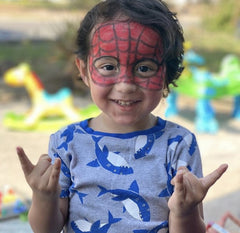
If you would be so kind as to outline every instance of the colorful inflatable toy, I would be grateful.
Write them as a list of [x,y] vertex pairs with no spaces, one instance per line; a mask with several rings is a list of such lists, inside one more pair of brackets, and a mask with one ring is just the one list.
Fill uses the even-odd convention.
[[181,77],[177,82],[178,87],[172,89],[172,91],[168,98],[168,107],[165,114],[168,117],[178,113],[177,104],[177,98],[178,94],[186,95],[197,99],[196,112],[196,128],[198,132],[213,133],[218,132],[218,123],[215,117],[215,112],[211,104],[211,100],[221,98],[225,96],[232,96],[234,99],[234,104],[232,113],[232,117],[240,120],[240,59],[234,55],[227,55],[221,62],[220,72],[216,74],[211,73],[206,68],[202,67],[204,59],[193,51],[189,50],[186,54],[185,61],[187,67],[184,71]]
[[64,88],[60,90],[54,94],[49,94],[44,88],[43,84],[38,76],[31,70],[29,64],[23,63],[18,66],[14,68],[9,69],[4,75],[4,80],[8,85],[16,87],[24,86],[28,92],[31,99],[32,108],[23,115],[16,114],[12,112],[7,113],[4,118],[4,125],[10,129],[21,130],[54,130],[64,125],[81,120],[83,118],[95,116],[99,111],[95,105],[91,105],[83,109],[77,110],[73,104],[73,100],[71,92],[68,88]]

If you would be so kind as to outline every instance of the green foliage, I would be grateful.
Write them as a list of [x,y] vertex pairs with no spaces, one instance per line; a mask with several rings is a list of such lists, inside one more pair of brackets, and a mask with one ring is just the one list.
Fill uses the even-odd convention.
[[215,5],[208,4],[208,8],[204,22],[204,25],[207,29],[215,31],[219,31],[234,32],[235,29],[237,25],[237,22],[240,18],[240,1],[234,0],[219,0],[219,2]]
[[67,76],[72,78],[73,86],[79,90],[83,93],[85,93],[87,89],[86,88],[85,84],[79,80],[78,76],[79,72],[76,67],[75,62],[76,55],[75,53],[77,49],[76,45],[76,41],[77,31],[80,25],[79,21],[73,21],[66,21],[65,22],[58,31],[58,34],[56,42],[56,59],[64,64],[61,69]]
[[30,63],[36,63],[49,62],[52,58],[52,57],[49,53],[53,46],[53,42],[36,42],[24,41],[20,43],[11,42],[7,43],[0,43],[0,63],[5,63],[3,62],[10,63],[16,65],[22,62]]
[[76,7],[80,9],[89,9],[101,1],[99,0],[86,0],[88,1],[84,0],[71,0],[69,3],[70,6],[74,8]]
[[218,72],[221,61],[226,54],[234,54],[240,57],[240,51],[239,40],[234,34],[224,31],[216,31],[214,32],[200,28],[196,27],[189,30],[185,31],[185,37],[186,41],[190,41],[194,50],[202,56],[203,56],[206,61],[207,67],[211,72]]
[[94,6],[97,3],[101,1],[99,0],[69,0],[61,2],[57,2],[46,0],[14,0],[10,1],[6,0],[0,0],[0,4],[3,5],[5,4],[10,5],[21,7],[30,8],[45,8],[57,10],[75,9],[77,8],[83,10],[87,10]]

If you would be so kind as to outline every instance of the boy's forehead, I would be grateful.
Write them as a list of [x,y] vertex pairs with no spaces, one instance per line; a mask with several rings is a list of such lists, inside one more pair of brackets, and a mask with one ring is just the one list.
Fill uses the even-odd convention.
[[98,26],[94,32],[92,38],[92,46],[94,55],[102,55],[99,53],[105,52],[109,52],[109,53],[118,51],[119,52],[134,52],[143,53],[142,55],[152,54],[159,56],[162,52],[162,40],[160,36],[156,31],[149,27],[136,22],[130,21],[131,22],[125,21],[117,21],[115,22],[109,22],[98,25]]
[[[149,27],[133,21],[127,22],[129,21],[116,21],[114,22],[109,22],[98,25],[94,33],[95,36],[96,33],[101,33],[102,38],[104,39],[104,38],[108,39],[114,36],[115,35],[120,39],[129,39],[129,35],[133,39],[138,39],[140,35],[144,39],[149,39],[149,41],[156,38],[160,38],[160,37],[156,31]],[[152,39],[148,38],[150,34]]]

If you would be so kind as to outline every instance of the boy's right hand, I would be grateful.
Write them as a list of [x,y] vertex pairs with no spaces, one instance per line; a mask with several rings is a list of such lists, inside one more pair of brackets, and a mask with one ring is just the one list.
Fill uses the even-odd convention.
[[54,163],[55,164],[51,164],[51,158],[47,155],[42,155],[36,165],[33,165],[21,147],[17,147],[17,153],[27,182],[31,188],[33,192],[34,195],[43,200],[51,200],[59,197],[60,189],[59,183],[59,178],[61,166],[61,160],[57,158]]

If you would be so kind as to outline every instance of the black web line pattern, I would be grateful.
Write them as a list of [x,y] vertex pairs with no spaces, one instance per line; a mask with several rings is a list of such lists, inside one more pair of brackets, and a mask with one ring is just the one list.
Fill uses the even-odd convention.
[[[151,58],[150,60],[154,60],[158,66],[158,71],[164,67],[161,65],[162,59],[160,49],[162,46],[160,40],[156,41],[155,45],[147,44],[142,38],[144,32],[146,28],[142,27],[137,39],[132,36],[133,27],[132,30],[129,22],[127,30],[128,32],[128,36],[124,38],[119,37],[117,31],[115,22],[109,23],[102,25],[97,29],[95,33],[97,36],[97,41],[91,45],[93,51],[96,51],[96,47],[98,48],[97,53],[95,52],[95,54],[89,53],[93,60],[95,56],[100,57],[104,55],[109,53],[116,52],[117,58],[121,57],[121,53],[131,54],[127,58],[126,63],[121,62],[121,66],[125,67],[125,71],[129,66],[133,67],[132,71],[132,75],[128,76],[127,74],[121,75],[121,77],[116,77],[117,81],[114,82],[119,82],[122,80],[130,80],[130,82],[138,81],[136,83],[137,85],[147,89],[161,89],[163,84],[157,80],[150,78],[137,77],[134,73],[134,68],[137,63],[145,58],[149,60],[150,56]],[[102,39],[101,30],[103,28],[107,26],[111,26],[113,31],[113,35],[110,40],[106,40]],[[139,51],[139,47],[141,44],[153,51],[152,53],[142,53]],[[97,84],[103,85],[107,85],[110,77],[101,76],[101,83],[94,80]],[[111,44],[115,43],[112,50],[105,50],[101,47],[101,43],[106,44],[111,43]],[[122,41],[128,42],[128,48],[125,50],[121,50],[119,44]],[[158,73],[158,79],[164,80],[164,72],[160,72],[160,76]],[[92,73],[99,73],[94,69],[93,65],[90,69]],[[134,62],[130,63],[130,57]],[[132,59],[132,54],[134,55],[134,59]],[[152,59],[153,52],[154,56]],[[132,51],[133,47],[135,49]],[[155,86],[155,88],[150,87]],[[159,54],[159,57],[156,55]]]

